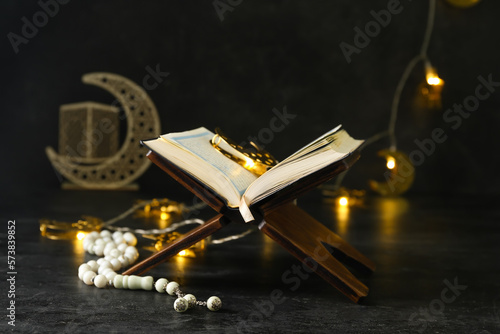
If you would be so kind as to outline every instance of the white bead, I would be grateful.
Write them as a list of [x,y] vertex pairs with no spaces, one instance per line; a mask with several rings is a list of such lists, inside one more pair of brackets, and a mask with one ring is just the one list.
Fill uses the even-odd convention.
[[123,233],[119,231],[115,231],[112,235],[113,240],[114,239],[121,238],[123,237]]
[[106,277],[108,281],[113,281],[115,276],[117,275],[117,273],[111,270],[110,271],[103,275],[107,276]]
[[143,277],[134,275],[130,275],[127,282],[127,288],[129,289],[133,289],[152,290],[153,288],[153,277],[151,276],[147,276]]
[[110,239],[110,241],[106,243],[105,249],[106,248],[116,248],[117,246],[115,242]]
[[129,246],[125,243],[124,243],[117,245],[117,249],[122,253],[124,253],[126,249]]
[[83,242],[83,246],[86,251],[88,250],[89,246],[89,245],[93,244],[93,239],[89,239],[85,238]]
[[82,264],[81,264],[78,269],[78,272],[81,272],[83,270],[87,271],[92,269],[91,266],[86,263]]
[[88,236],[94,239],[96,239],[100,237],[100,236],[99,232],[95,231],[92,231]]
[[96,276],[96,273],[92,271],[88,271],[83,275],[82,279],[85,284],[89,285],[93,285],[92,279]]
[[179,286],[179,284],[178,283],[174,281],[171,281],[167,284],[166,291],[169,295],[175,295],[175,291]]
[[101,274],[104,275],[106,275],[108,272],[113,271],[115,271],[111,268],[106,268],[102,270],[101,269]]
[[188,302],[188,308],[193,308],[196,304],[196,297],[194,295],[190,294],[186,294],[183,298]]
[[113,239],[109,237],[106,237],[102,238],[102,239],[106,245],[110,243],[111,242],[113,242]]
[[81,281],[83,279],[83,275],[88,271],[92,271],[92,268],[87,264],[82,264],[79,268],[78,272],[78,276]]
[[92,268],[90,269],[95,272],[98,270],[99,266],[99,265],[95,260],[91,260],[86,263]]
[[109,254],[109,256],[113,257],[114,258],[118,258],[121,254],[121,252],[117,249],[112,249]]
[[88,253],[92,255],[95,254],[94,249],[95,244],[92,241],[88,246],[86,250]]
[[221,309],[222,305],[221,299],[215,296],[211,296],[207,301],[207,308],[212,311],[217,311]]
[[98,288],[102,288],[106,287],[107,281],[107,279],[105,275],[100,274],[94,277],[94,285]]
[[123,287],[123,280],[124,276],[122,275],[118,275],[118,274],[114,277],[113,282],[113,286],[118,289],[124,288]]
[[117,271],[121,269],[121,262],[117,259],[115,258],[111,260],[110,263],[111,264],[114,271]]
[[135,262],[136,258],[136,257],[130,254],[125,254],[124,257],[128,260],[129,264],[133,264]]
[[103,239],[101,238],[98,239],[96,239],[94,243],[96,244],[94,245],[103,245],[104,248],[105,243]]
[[112,259],[116,258],[109,255],[108,255],[104,257],[104,261],[105,260],[110,262]]
[[111,237],[111,234],[109,230],[103,230],[100,232],[100,236],[103,238],[107,237]]
[[125,254],[129,253],[132,254],[138,254],[138,253],[137,249],[133,246],[128,246],[125,250]]
[[131,246],[135,246],[137,243],[137,239],[134,234],[133,234],[130,232],[125,232],[127,233],[123,234],[123,238],[127,244]]
[[132,275],[116,275],[113,280],[113,284],[115,288],[120,289],[131,289],[136,290],[134,289],[153,290],[153,276],[148,276],[144,277]]
[[98,272],[100,274],[101,274],[103,270],[107,268],[111,268],[112,270],[113,266],[112,265],[109,261],[105,260],[106,261],[103,261],[99,267]]
[[97,264],[100,265],[101,265],[104,260],[105,262],[105,259],[104,258],[100,258],[97,260]]
[[177,298],[174,303],[174,310],[178,312],[184,312],[188,309],[189,305],[188,301],[186,299],[182,298]]
[[117,244],[125,243],[125,239],[124,241],[123,237],[116,237],[118,238],[114,238],[114,242]]
[[104,246],[103,244],[95,244],[93,248],[94,252],[97,256],[103,256]]
[[164,293],[166,292],[165,290],[167,283],[168,285],[168,280],[164,278],[159,278],[155,283],[155,287],[156,291],[160,293]]
[[128,258],[124,257],[126,256],[120,255],[118,258],[118,259],[121,263],[123,268],[129,266],[130,263],[129,262]]

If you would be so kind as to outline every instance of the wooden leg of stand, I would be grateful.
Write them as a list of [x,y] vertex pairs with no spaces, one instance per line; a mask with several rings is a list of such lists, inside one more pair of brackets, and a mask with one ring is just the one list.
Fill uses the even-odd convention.
[[223,215],[220,214],[200,225],[186,234],[169,244],[163,249],[125,271],[122,275],[139,275],[144,273],[173,256],[177,254],[181,251],[191,246],[219,230],[229,222]]
[[264,214],[264,220],[259,227],[263,232],[277,242],[328,282],[339,290],[352,300],[357,302],[368,294],[368,288],[363,284],[340,262],[332,256],[324,244],[331,246],[334,250],[334,255],[338,250],[344,258],[360,265],[370,271],[375,271],[375,265],[353,247],[308,214],[293,204],[288,204]]

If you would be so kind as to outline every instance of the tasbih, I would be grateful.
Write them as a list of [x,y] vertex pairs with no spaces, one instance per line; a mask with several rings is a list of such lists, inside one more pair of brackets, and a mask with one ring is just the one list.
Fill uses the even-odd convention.
[[174,281],[169,281],[165,278],[161,278],[155,281],[152,276],[119,275],[115,272],[130,266],[139,258],[139,253],[136,247],[137,239],[133,233],[127,232],[116,231],[112,233],[108,230],[104,230],[99,233],[95,231],[88,234],[83,240],[83,246],[84,250],[91,254],[102,257],[97,260],[91,260],[80,265],[78,271],[78,278],[88,285],[93,285],[99,288],[113,287],[118,289],[143,290],[155,290],[160,293],[166,293],[177,296],[173,306],[175,311],[179,312],[183,312],[196,306],[205,306],[211,311],[218,311],[222,306],[222,302],[220,298],[216,296],[212,296],[206,301],[198,301],[194,295],[190,294],[185,294],[181,291],[178,283]]

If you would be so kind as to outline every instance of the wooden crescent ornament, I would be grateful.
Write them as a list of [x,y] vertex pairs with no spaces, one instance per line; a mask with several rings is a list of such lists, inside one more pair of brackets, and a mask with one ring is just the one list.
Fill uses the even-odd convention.
[[140,140],[160,136],[160,122],[156,107],[144,89],[125,77],[116,74],[101,72],[85,74],[82,78],[82,82],[100,87],[112,94],[122,106],[127,122],[127,132],[121,148],[114,154],[101,163],[89,165],[76,163],[67,156],[59,154],[51,147],[46,147],[46,154],[56,170],[67,179],[75,184],[84,188],[109,189],[114,189],[126,186],[143,174],[150,165],[150,160],[146,158],[146,150],[140,145]]

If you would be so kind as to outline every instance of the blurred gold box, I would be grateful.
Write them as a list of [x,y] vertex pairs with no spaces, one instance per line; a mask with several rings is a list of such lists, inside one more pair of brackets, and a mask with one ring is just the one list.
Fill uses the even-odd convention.
[[113,106],[90,101],[61,105],[59,115],[59,154],[66,156],[72,161],[80,163],[98,163],[117,152],[119,145],[119,108]]

